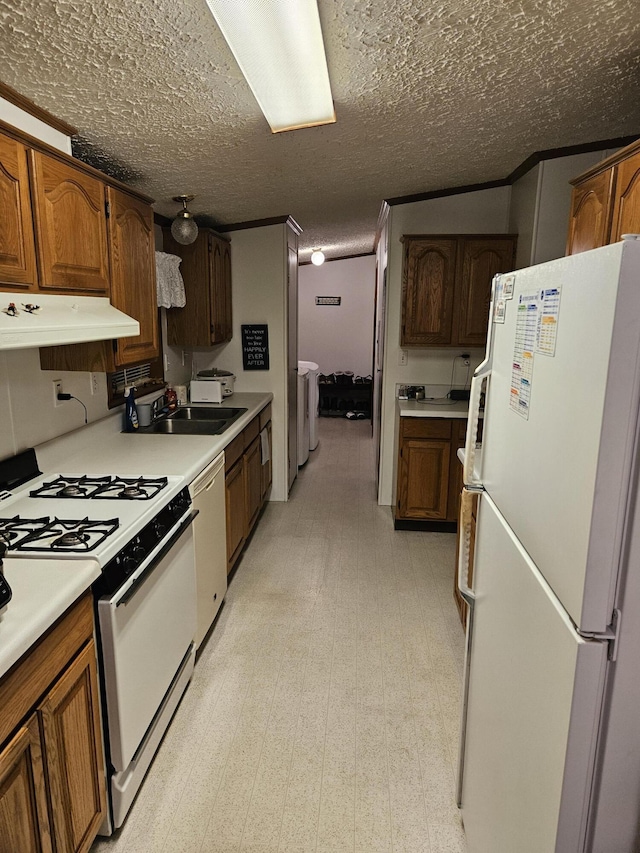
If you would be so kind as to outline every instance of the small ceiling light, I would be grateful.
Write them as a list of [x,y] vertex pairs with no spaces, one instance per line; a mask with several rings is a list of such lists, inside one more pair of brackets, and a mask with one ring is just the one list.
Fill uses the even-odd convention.
[[193,200],[196,196],[183,194],[172,198],[175,202],[182,202],[183,208],[176,216],[171,225],[171,232],[174,239],[179,243],[183,245],[188,245],[192,243],[196,240],[198,233],[198,227],[192,215],[187,208],[187,204]]
[[336,121],[318,9],[317,0],[241,0],[206,0],[212,13],[273,132],[278,132],[332,123]]
[[323,264],[325,260],[325,256],[323,252],[319,249],[314,249],[311,255],[311,261],[314,265],[319,266]]

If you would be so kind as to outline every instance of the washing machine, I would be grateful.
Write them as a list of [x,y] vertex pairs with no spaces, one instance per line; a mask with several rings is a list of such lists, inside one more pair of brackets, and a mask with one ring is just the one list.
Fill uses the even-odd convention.
[[310,447],[309,428],[309,370],[306,368],[301,368],[299,363],[297,375],[297,406],[298,456],[298,467],[302,466],[308,461]]
[[319,366],[317,363],[309,361],[298,361],[298,370],[308,370],[308,409],[309,431],[309,441],[308,446],[310,450],[315,450],[318,444],[318,423],[319,391],[318,386]]

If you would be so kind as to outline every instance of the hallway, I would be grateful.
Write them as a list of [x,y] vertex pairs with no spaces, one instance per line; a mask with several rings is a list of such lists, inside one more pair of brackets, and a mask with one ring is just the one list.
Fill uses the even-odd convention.
[[320,444],[299,474],[289,503],[269,503],[231,582],[225,604],[197,663],[195,675],[120,836],[97,840],[90,853],[394,853],[464,853],[466,847],[453,794],[464,636],[452,596],[455,536],[394,531],[390,510],[375,503],[374,454],[369,421],[320,420]]

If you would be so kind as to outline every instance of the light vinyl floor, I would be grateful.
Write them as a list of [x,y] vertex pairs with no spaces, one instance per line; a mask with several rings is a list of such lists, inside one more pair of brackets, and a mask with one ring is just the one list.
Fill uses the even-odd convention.
[[394,531],[389,508],[375,504],[374,451],[369,422],[321,419],[320,444],[298,476],[289,503],[269,503],[232,579],[219,617],[199,656],[195,674],[122,831],[110,839],[97,839],[90,853],[462,853],[467,849],[454,796],[454,768],[457,746],[464,636],[452,598],[455,546],[454,535]]

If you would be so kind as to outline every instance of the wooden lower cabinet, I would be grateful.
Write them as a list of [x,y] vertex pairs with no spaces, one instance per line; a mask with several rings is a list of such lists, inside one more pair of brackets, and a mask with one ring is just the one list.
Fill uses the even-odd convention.
[[225,449],[225,476],[226,496],[227,550],[228,574],[233,569],[258,518],[265,501],[271,481],[271,459],[263,464],[260,431],[266,427],[271,449],[271,406],[269,405],[253,419],[250,423]]
[[90,640],[56,683],[37,710],[42,730],[52,812],[52,826],[56,851],[83,851],[89,849],[104,816],[105,790],[101,742],[99,702],[94,641]]
[[228,574],[235,564],[244,546],[246,525],[245,520],[245,494],[244,471],[244,461],[242,456],[226,473],[225,477],[226,499],[227,547]]
[[[0,697],[7,726],[26,712],[26,716],[0,748],[0,853],[87,853],[107,811],[95,648],[92,636],[93,628],[91,594],[82,598],[0,682]],[[43,695],[42,685],[48,685]]]
[[37,717],[33,714],[0,752],[0,853],[51,853],[52,849],[39,727]]
[[395,514],[396,521],[457,522],[457,499],[461,486],[461,466],[456,454],[458,447],[463,446],[466,429],[466,419],[426,418],[410,418],[400,418]]
[[245,500],[245,504],[247,531],[251,531],[256,521],[262,505],[262,469],[260,439],[258,435],[251,443],[244,454]]

